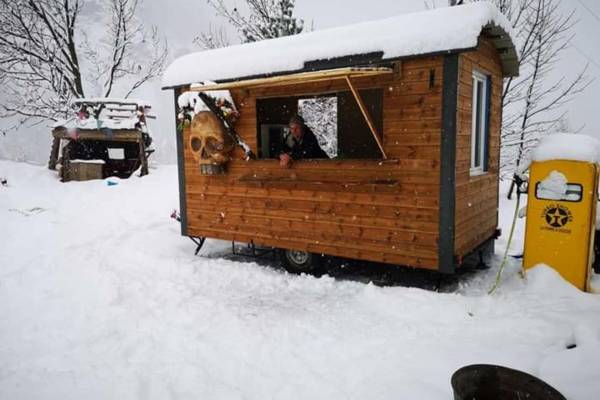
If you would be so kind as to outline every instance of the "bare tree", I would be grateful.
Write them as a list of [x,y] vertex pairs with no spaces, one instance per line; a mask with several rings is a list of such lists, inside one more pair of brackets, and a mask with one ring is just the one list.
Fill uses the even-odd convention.
[[[225,18],[228,22],[239,34],[242,42],[253,42],[273,38],[298,34],[303,31],[303,21],[295,18],[293,14],[296,0],[244,0],[249,12],[247,16],[236,7],[230,9],[223,0],[207,0],[208,4],[215,10],[218,16]],[[209,33],[198,36],[194,41],[206,49],[221,47],[225,44],[229,44],[229,40],[223,40],[223,31],[215,31],[211,29]]]
[[207,33],[201,33],[196,37],[194,38],[193,42],[198,45],[203,49],[213,49],[230,46],[230,41],[224,28],[216,28],[211,25]]
[[127,81],[127,87],[121,91],[124,98],[149,80],[161,73],[167,53],[166,44],[161,41],[154,29],[147,32],[136,18],[139,0],[111,0],[101,6],[105,20],[99,19],[104,35],[100,40],[91,43],[84,31],[94,29],[92,23],[84,27],[83,0],[0,0],[0,76],[3,82],[4,95],[0,100],[0,117],[17,117],[20,124],[30,122],[35,123],[46,120],[55,120],[66,116],[71,99],[85,97],[88,92],[87,88],[99,88],[91,95],[106,96],[113,94],[117,81]]
[[[304,27],[303,21],[294,17],[295,0],[245,0],[249,15],[243,15],[238,8],[229,9],[222,0],[206,0],[214,8],[218,16],[225,18],[238,33],[242,42],[251,42],[293,35],[301,33]],[[298,102],[298,113],[304,117],[307,124],[315,134],[323,150],[331,157],[337,156],[337,97],[320,96],[312,98],[303,99]],[[223,29],[217,30],[211,27],[208,33],[199,36],[193,41],[205,49],[213,49],[229,45],[229,41]]]
[[572,77],[558,76],[556,68],[566,50],[570,47],[573,36],[573,29],[577,22],[573,12],[566,14],[561,13],[558,0],[494,0],[495,4],[510,22],[514,31],[520,40],[520,76],[505,79],[502,97],[503,108],[501,170],[506,174],[511,173],[518,169],[530,150],[544,134],[558,130],[565,126],[566,112],[563,107],[590,84],[590,80],[586,75],[587,65],[575,72]]

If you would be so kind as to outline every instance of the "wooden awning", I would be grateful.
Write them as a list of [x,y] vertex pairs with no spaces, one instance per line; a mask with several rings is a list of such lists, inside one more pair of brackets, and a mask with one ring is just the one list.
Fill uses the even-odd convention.
[[308,83],[332,80],[345,80],[348,78],[354,78],[370,76],[379,76],[393,73],[393,68],[373,67],[366,67],[362,68],[356,67],[349,67],[336,69],[317,71],[305,72],[261,78],[250,79],[204,85],[192,85],[189,91],[194,91],[203,92],[215,90],[225,90],[251,88],[262,86],[267,87],[292,85],[302,83]]
[[260,86],[265,87],[284,86],[302,83],[309,83],[322,81],[341,80],[346,82],[353,95],[370,130],[382,154],[383,159],[387,159],[381,138],[369,113],[358,91],[352,83],[352,78],[356,78],[370,76],[379,76],[393,73],[393,68],[377,67],[347,67],[337,69],[307,72],[263,78],[251,79],[220,83],[209,85],[198,85],[190,87],[190,91],[205,92],[216,90],[247,89]]

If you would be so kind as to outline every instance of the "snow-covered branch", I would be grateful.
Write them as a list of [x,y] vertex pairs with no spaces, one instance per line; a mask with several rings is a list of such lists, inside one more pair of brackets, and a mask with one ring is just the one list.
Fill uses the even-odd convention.
[[[295,0],[245,0],[244,3],[248,10],[247,16],[236,7],[229,8],[223,0],[207,0],[208,4],[214,9],[217,15],[225,19],[239,33],[241,42],[253,42],[278,37],[294,35],[303,32],[303,21],[294,17]],[[204,48],[214,48],[229,44],[223,32],[212,28],[208,33],[200,34],[194,41]]]
[[567,126],[564,106],[589,85],[590,81],[587,75],[587,65],[578,70],[571,79],[567,76],[556,78],[556,67],[564,53],[571,45],[573,29],[577,22],[573,12],[566,14],[561,13],[558,0],[495,0],[493,1],[511,22],[513,28],[520,40],[520,77],[505,79],[502,97],[503,112],[501,165],[505,173],[512,173],[541,136],[553,131],[562,129]]
[[[5,93],[0,99],[0,117],[19,118],[19,124],[64,118],[73,99],[85,97],[90,91],[93,96],[109,96],[117,89],[128,94],[161,73],[166,56],[166,44],[159,37],[155,29],[146,30],[136,16],[141,0],[111,0],[101,4],[102,16],[85,19],[83,0],[0,0],[0,75]],[[99,29],[103,34],[100,39],[89,40],[87,33]]]
[[201,32],[198,36],[194,38],[193,42],[198,45],[204,50],[220,48],[229,46],[230,42],[227,34],[223,28],[216,28],[210,24],[208,32]]

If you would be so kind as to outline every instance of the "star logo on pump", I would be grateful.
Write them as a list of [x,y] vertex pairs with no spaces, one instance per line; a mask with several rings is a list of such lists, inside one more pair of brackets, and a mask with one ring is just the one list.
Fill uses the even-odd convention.
[[559,204],[554,204],[546,207],[542,215],[547,225],[547,229],[554,230],[563,231],[566,225],[573,220],[572,212],[566,207]]
[[568,223],[569,219],[568,213],[564,210],[560,208],[550,208],[546,213],[545,217],[548,224],[549,225],[556,228],[560,228],[564,226]]

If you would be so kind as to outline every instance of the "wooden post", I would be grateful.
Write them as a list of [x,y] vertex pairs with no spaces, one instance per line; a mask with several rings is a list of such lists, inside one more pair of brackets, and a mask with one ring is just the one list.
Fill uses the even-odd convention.
[[58,137],[54,137],[53,139],[50,156],[49,160],[48,167],[51,171],[56,169],[56,165],[58,161],[59,148],[60,144],[60,138]]
[[140,177],[149,174],[148,165],[146,154],[146,149],[144,141],[143,133],[141,132],[140,131],[139,138],[139,157],[141,164],[141,166]]
[[68,182],[70,179],[70,150],[69,152],[70,146],[68,145],[63,148],[62,164],[60,170],[60,174],[61,182]]
[[349,76],[346,74],[345,78],[362,113],[368,125],[379,148],[382,154],[384,160],[388,158],[384,150],[383,145],[373,121],[360,95],[353,85]]

